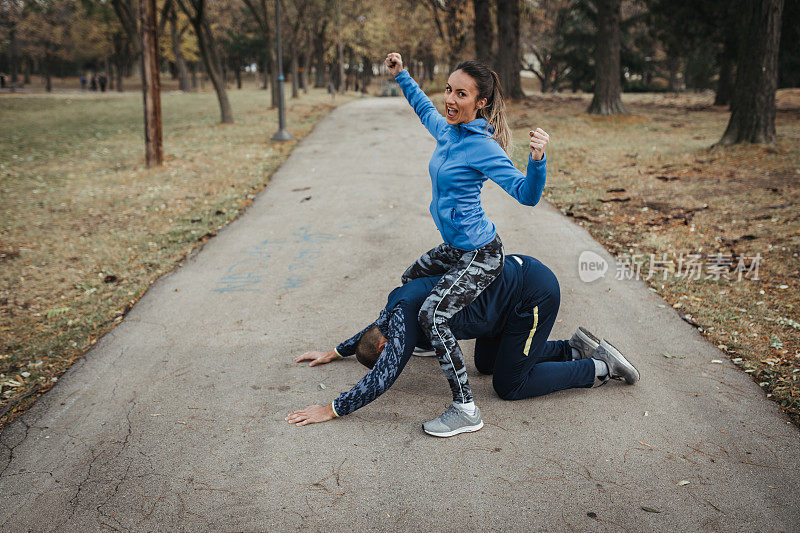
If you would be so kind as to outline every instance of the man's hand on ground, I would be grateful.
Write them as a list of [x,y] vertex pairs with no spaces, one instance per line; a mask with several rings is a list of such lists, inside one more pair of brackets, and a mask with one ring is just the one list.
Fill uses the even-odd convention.
[[310,360],[309,366],[314,366],[318,364],[325,364],[341,357],[334,351],[332,350],[328,352],[310,351],[295,358],[295,362],[302,362],[300,361]]
[[334,418],[334,413],[331,404],[325,405],[327,406],[311,405],[304,409],[296,411],[287,416],[285,420],[291,424],[294,424],[298,426],[303,426],[307,424],[324,422]]

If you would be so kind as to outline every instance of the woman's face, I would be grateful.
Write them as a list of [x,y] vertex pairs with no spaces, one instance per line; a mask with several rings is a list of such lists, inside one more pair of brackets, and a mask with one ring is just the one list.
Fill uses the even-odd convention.
[[445,117],[447,122],[452,125],[471,122],[476,118],[477,111],[486,104],[486,98],[478,99],[478,90],[474,79],[462,70],[456,70],[449,76],[444,95],[445,109]]

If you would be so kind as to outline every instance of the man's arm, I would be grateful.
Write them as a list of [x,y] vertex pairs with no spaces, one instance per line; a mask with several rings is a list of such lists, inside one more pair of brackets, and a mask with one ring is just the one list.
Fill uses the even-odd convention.
[[387,321],[387,314],[384,308],[379,315],[378,319],[352,337],[344,341],[328,352],[310,351],[303,354],[295,358],[295,362],[310,361],[309,366],[314,366],[318,364],[325,364],[337,359],[354,355],[357,342],[365,332],[374,326],[382,329]]
[[392,312],[386,330],[388,334],[385,348],[372,369],[349,391],[341,394],[330,404],[325,406],[313,405],[301,410],[296,411],[286,417],[286,421],[299,425],[326,421],[350,413],[372,401],[388,389],[399,376],[413,351],[414,345],[413,339],[407,339],[403,310],[396,307]]

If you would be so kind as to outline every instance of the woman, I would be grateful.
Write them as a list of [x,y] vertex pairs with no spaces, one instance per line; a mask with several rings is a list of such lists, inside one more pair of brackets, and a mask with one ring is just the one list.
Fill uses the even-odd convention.
[[448,326],[449,319],[472,302],[501,272],[504,259],[503,247],[494,225],[485,214],[480,204],[480,190],[487,177],[499,185],[522,204],[532,206],[539,202],[546,178],[545,146],[549,141],[549,135],[540,128],[530,132],[530,156],[526,176],[516,169],[508,156],[511,136],[505,115],[501,83],[496,73],[477,61],[463,61],[449,76],[444,95],[446,114],[443,118],[430,100],[403,67],[400,53],[389,53],[384,61],[424,125],[438,142],[429,165],[433,195],[430,211],[445,243],[423,254],[402,276],[403,283],[424,276],[442,276],[422,306],[418,317],[421,328],[428,335],[453,393],[453,404],[438,418],[424,425],[426,431],[434,435],[438,421],[458,419],[461,432],[479,430],[483,424],[468,383],[462,351]]

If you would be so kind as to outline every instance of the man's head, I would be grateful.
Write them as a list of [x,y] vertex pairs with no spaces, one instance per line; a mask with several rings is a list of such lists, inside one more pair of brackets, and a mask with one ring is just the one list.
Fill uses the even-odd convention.
[[362,334],[355,347],[356,357],[359,362],[370,369],[375,365],[379,356],[383,351],[387,340],[380,331],[377,326],[373,326]]

